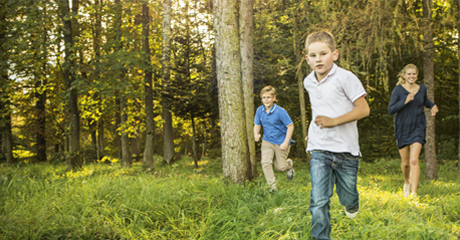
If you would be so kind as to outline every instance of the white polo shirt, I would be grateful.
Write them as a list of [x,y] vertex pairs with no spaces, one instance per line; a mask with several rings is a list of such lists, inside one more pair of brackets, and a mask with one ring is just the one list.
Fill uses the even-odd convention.
[[349,122],[335,127],[322,129],[314,123],[314,119],[318,116],[325,116],[331,118],[335,118],[343,115],[349,112],[355,107],[353,103],[359,98],[367,94],[361,82],[353,73],[334,64],[330,72],[322,81],[318,83],[314,71],[304,79],[304,86],[309,95],[312,111],[312,119],[308,131],[308,146],[306,151],[317,150],[323,150],[337,153],[346,152],[350,153],[355,156],[361,156],[359,145],[359,136],[357,126],[357,121]]

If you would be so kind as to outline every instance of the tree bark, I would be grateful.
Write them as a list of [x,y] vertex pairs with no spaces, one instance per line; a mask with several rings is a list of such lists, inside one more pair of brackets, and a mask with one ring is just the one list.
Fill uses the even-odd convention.
[[[305,151],[307,148],[307,141],[305,141],[307,134],[306,106],[305,101],[305,92],[303,84],[302,64],[304,59],[302,55],[302,46],[300,43],[300,39],[298,35],[299,28],[298,27],[299,23],[298,20],[297,7],[293,7],[293,22],[294,27],[293,31],[294,47],[296,59],[298,65],[296,74],[298,89],[300,108],[301,121],[302,137],[301,141],[303,144]],[[306,30],[308,33],[308,21],[307,19]],[[308,13],[308,9],[304,12]],[[308,7],[306,3],[306,7]]]
[[241,0],[240,4],[239,21],[240,44],[241,64],[241,75],[243,86],[244,97],[245,117],[247,137],[248,139],[249,158],[251,169],[251,179],[258,176],[257,169],[256,152],[254,135],[253,131],[254,113],[254,94],[253,61],[254,56],[253,41],[253,0]]
[[153,105],[153,82],[151,64],[150,56],[149,35],[149,26],[150,22],[149,17],[149,8],[147,4],[143,4],[142,7],[143,14],[142,15],[143,37],[143,50],[145,54],[145,57],[147,69],[143,72],[145,72],[144,80],[145,84],[145,102],[146,124],[146,138],[143,158],[143,162],[144,166],[151,170],[155,169],[154,168],[154,158],[153,160],[154,152],[155,128]]
[[[115,95],[115,105],[117,106],[115,109],[115,130],[121,126],[121,119],[120,102],[120,97],[119,91],[116,91]],[[118,134],[118,131],[116,135],[115,133],[115,142],[117,146],[118,151],[117,152],[117,157],[118,159],[122,159],[122,151],[121,134]]]
[[195,168],[198,168],[198,158],[197,154],[196,139],[196,135],[195,122],[194,118],[195,118],[193,114],[191,114],[192,130],[192,142],[193,158],[195,166]]
[[[460,0],[457,0],[458,21],[456,27],[457,27],[457,31],[460,32]],[[460,41],[458,41],[458,60],[459,58],[458,65],[458,77],[459,87],[460,85]],[[458,152],[458,177],[460,180],[460,133],[459,131],[459,135]],[[458,98],[459,106],[459,117],[460,115],[460,88],[459,90]],[[460,125],[460,116],[459,118],[459,127]]]
[[222,156],[223,168],[223,175],[228,178],[234,183],[243,183],[251,178],[251,167],[247,158],[249,153],[248,146],[248,140],[245,121],[238,121],[238,119],[245,119],[244,105],[241,75],[241,60],[240,55],[238,18],[236,14],[238,13],[238,0],[214,0],[213,9],[216,46],[216,63],[218,86],[219,110],[221,121]]
[[[432,2],[431,0],[423,0],[424,36],[424,41],[425,45],[423,55],[424,82],[427,88],[427,97],[434,102],[434,70],[433,37],[432,28],[431,26],[432,14],[431,10]],[[425,155],[426,167],[426,179],[428,180],[437,179],[438,176],[437,171],[436,148],[435,143],[435,117],[432,118],[430,109],[425,110],[427,126],[426,133]]]
[[[73,169],[82,167],[82,164],[80,156],[80,149],[79,122],[80,118],[77,104],[78,96],[76,87],[74,86],[75,78],[73,70],[75,63],[71,56],[74,52],[74,47],[72,21],[68,0],[61,0],[60,8],[61,15],[64,25],[65,58],[65,63],[63,75],[67,93],[67,109],[69,125],[69,135],[68,139],[69,143],[69,148],[67,156],[67,161],[69,168]],[[78,9],[78,6],[73,6],[73,9]],[[77,12],[73,12],[72,16],[78,13]]]
[[[129,138],[125,130],[123,128],[121,131],[121,138],[122,158],[124,166],[128,168],[131,167],[131,159],[129,149]],[[123,93],[120,93],[120,102],[121,122],[121,126],[124,126],[127,121],[126,105],[126,101]],[[121,76],[122,80],[125,76]]]
[[172,123],[172,118],[170,100],[169,93],[170,81],[170,62],[171,24],[171,0],[164,0],[163,7],[163,13],[162,28],[163,32],[162,39],[162,103],[163,131],[163,161],[169,164],[173,160],[175,155],[174,144],[174,139]]

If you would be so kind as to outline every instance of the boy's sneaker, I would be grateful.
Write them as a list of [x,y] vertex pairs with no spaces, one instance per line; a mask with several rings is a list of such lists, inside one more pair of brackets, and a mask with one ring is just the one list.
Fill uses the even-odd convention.
[[345,210],[347,217],[351,218],[351,219],[356,217],[358,215],[359,209],[359,204],[354,207],[350,208],[345,207]]
[[293,168],[293,161],[291,159],[287,159],[288,164],[291,166],[291,169],[287,171],[287,176],[288,180],[292,180],[295,174],[295,172]]
[[278,192],[278,190],[276,186],[277,185],[275,185],[271,187],[269,191],[270,193],[274,192]]

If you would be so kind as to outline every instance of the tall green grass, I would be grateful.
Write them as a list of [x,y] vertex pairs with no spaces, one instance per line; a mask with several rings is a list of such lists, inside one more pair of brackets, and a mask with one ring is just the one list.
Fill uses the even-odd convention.
[[[0,169],[0,239],[310,239],[310,228],[311,216],[308,208],[310,201],[309,165],[303,161],[295,161],[296,176],[293,181],[288,181],[284,173],[276,173],[279,192],[269,193],[264,177],[260,176],[254,181],[241,185],[228,184],[221,176],[221,159],[206,159],[200,162],[200,169],[194,169],[192,158],[184,157],[172,165],[162,165],[158,156],[155,171],[144,172],[139,164],[129,169],[102,164],[85,165],[80,172],[67,172],[65,166],[45,164],[25,164],[8,167],[2,165]],[[360,163],[359,184],[361,208],[357,218],[348,220],[335,194],[331,203],[332,237],[336,239],[460,239],[460,182],[457,178],[456,162],[450,161],[439,163],[439,179],[435,181],[425,181],[423,167],[418,199],[403,199],[401,189],[403,183],[398,160],[388,161],[382,160],[375,163]]]

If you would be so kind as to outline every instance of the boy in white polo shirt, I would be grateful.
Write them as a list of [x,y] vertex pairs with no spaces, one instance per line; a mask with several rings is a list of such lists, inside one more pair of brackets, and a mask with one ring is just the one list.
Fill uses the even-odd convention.
[[326,31],[319,31],[311,34],[306,38],[306,60],[313,70],[304,80],[304,86],[309,95],[312,111],[312,119],[308,132],[308,146],[306,150],[311,152],[310,172],[312,188],[311,193],[311,204],[309,208],[312,215],[311,230],[312,236],[316,239],[330,239],[331,226],[330,221],[330,199],[333,194],[334,184],[341,204],[345,207],[347,217],[354,218],[359,212],[359,194],[357,190],[357,177],[360,153],[358,137],[357,120],[369,115],[370,111],[368,104],[365,98],[366,92],[361,82],[353,73],[339,67],[334,63],[338,58],[338,54],[332,34]]
[[268,184],[270,187],[270,192],[277,191],[276,181],[272,165],[275,165],[276,171],[287,171],[287,178],[291,181],[294,175],[293,163],[291,159],[287,159],[290,149],[291,138],[294,127],[293,123],[288,114],[287,111],[274,103],[276,99],[276,90],[271,86],[265,86],[260,93],[263,105],[256,110],[254,121],[254,133],[255,141],[257,142],[261,139],[260,130],[262,125],[264,132],[262,140],[261,152],[262,158],[261,162],[263,171]]

